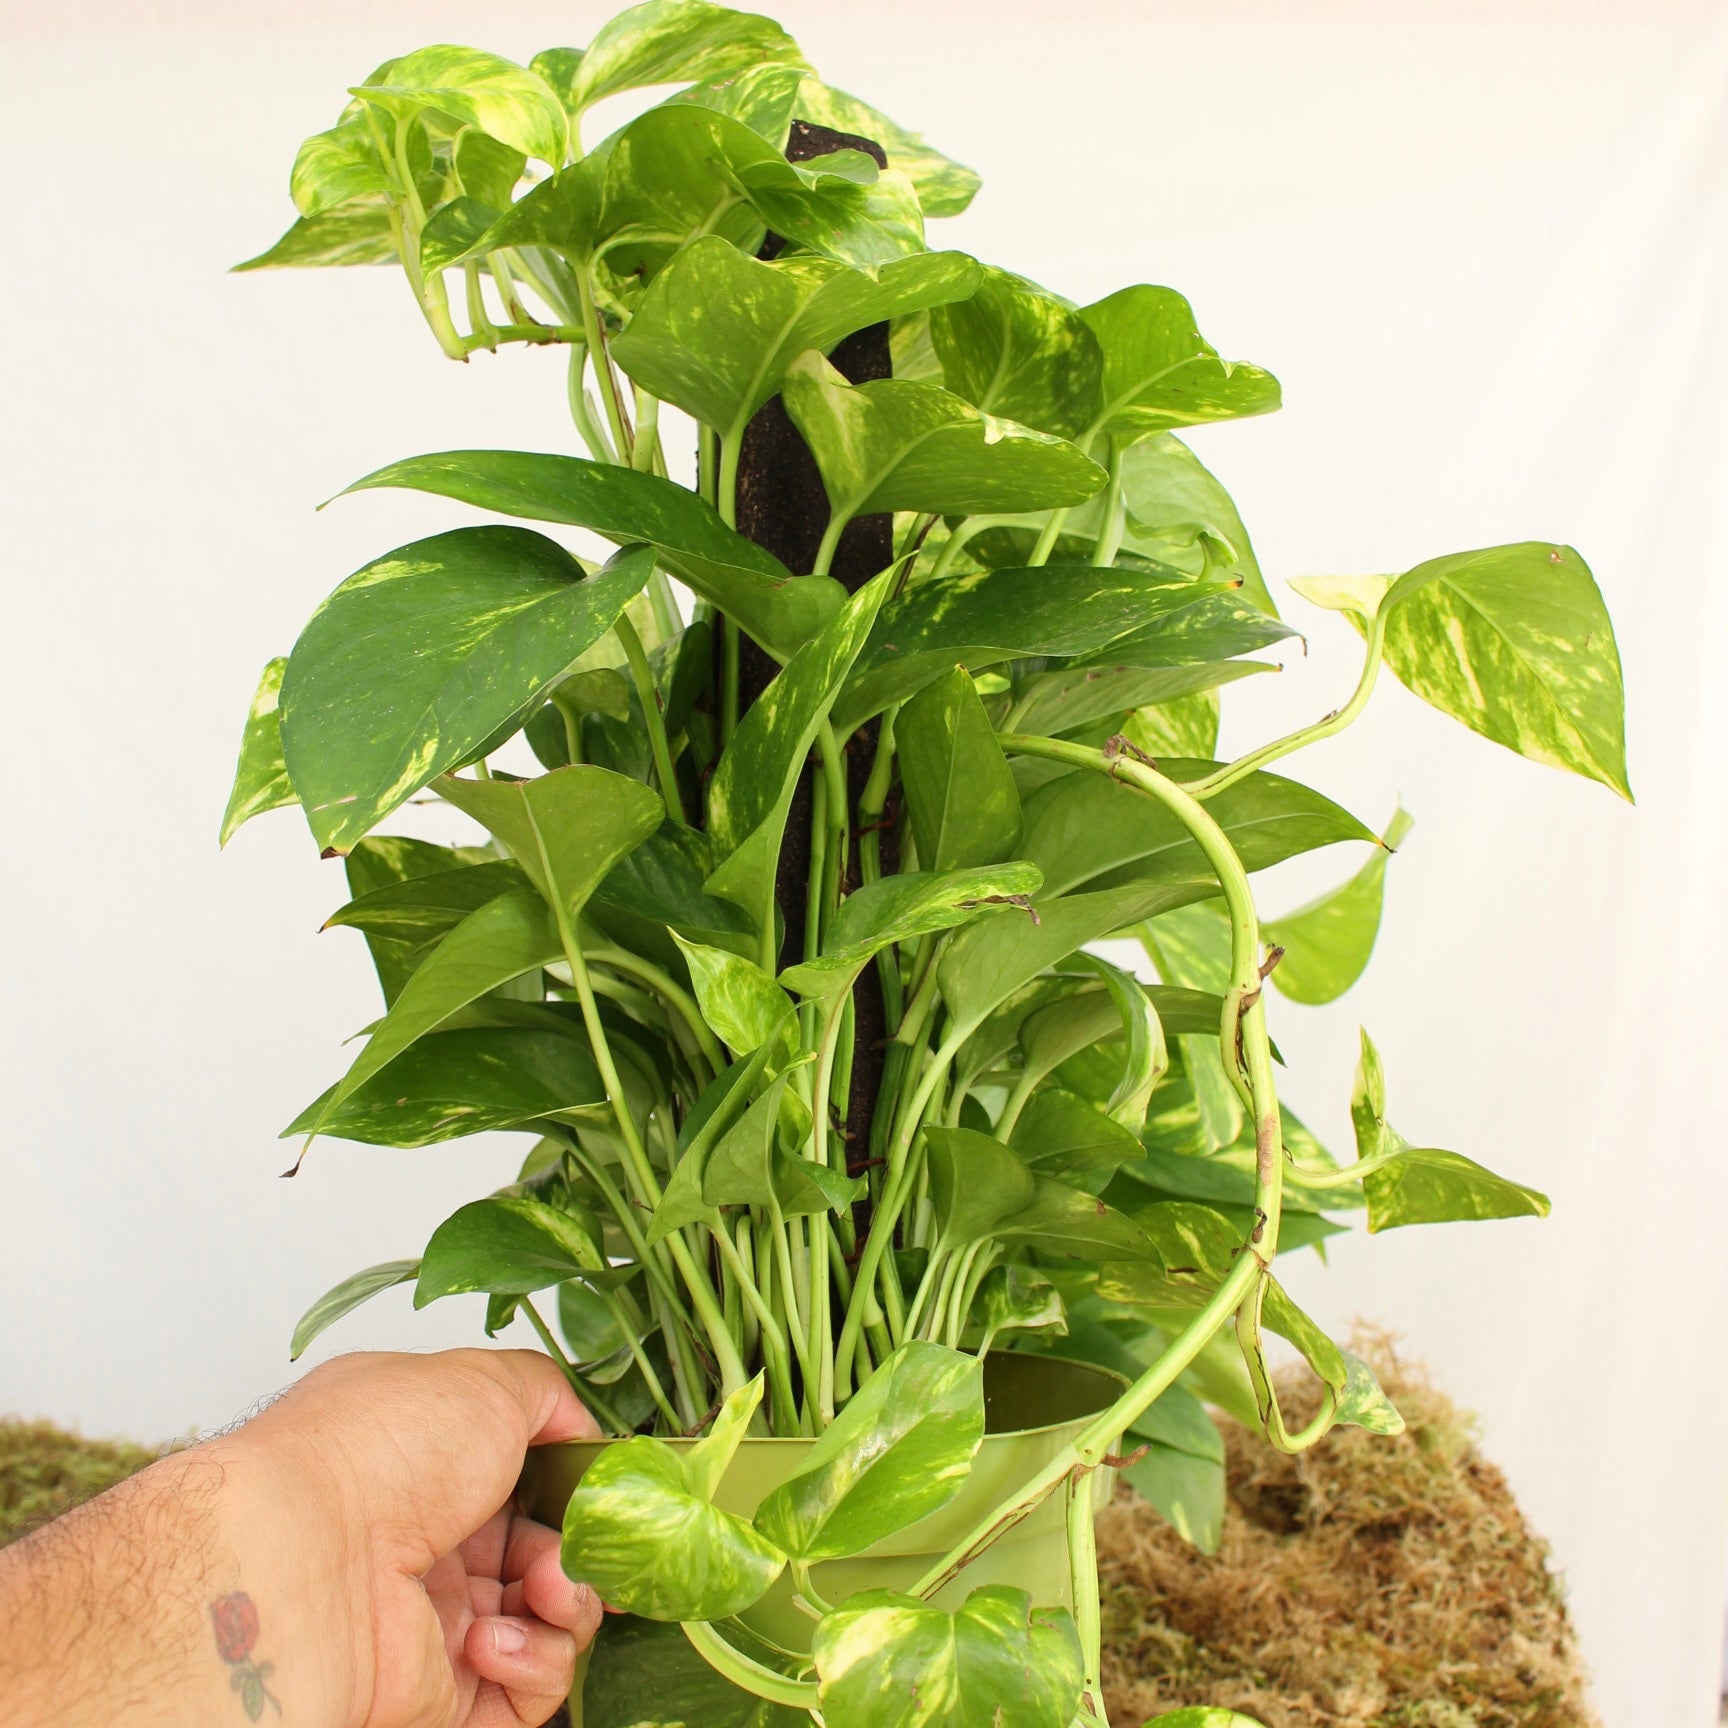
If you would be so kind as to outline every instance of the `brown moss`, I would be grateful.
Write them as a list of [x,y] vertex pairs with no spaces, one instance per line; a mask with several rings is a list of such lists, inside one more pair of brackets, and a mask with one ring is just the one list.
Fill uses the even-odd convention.
[[[1474,1450],[1473,1424],[1383,1337],[1358,1341],[1409,1424],[1406,1434],[1390,1439],[1341,1428],[1295,1459],[1275,1452],[1259,1437],[1225,1420],[1229,1498],[1220,1552],[1208,1558],[1187,1545],[1132,1491],[1122,1489],[1100,1525],[1100,1563],[1104,1589],[1106,1701],[1113,1724],[1131,1728],[1163,1710],[1202,1704],[1239,1710],[1273,1728],[1596,1728],[1576,1643],[1544,1543],[1528,1529],[1499,1471]],[[1293,1426],[1316,1408],[1312,1377],[1293,1376],[1279,1384]]]
[[158,1453],[124,1442],[91,1441],[47,1423],[0,1418],[0,1546],[13,1540],[110,1487],[156,1460]]

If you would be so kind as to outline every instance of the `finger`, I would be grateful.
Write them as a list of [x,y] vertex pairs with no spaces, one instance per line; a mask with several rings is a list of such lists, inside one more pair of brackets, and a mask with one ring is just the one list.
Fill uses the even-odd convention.
[[492,1617],[476,1620],[468,1630],[463,1651],[469,1665],[478,1676],[501,1687],[519,1720],[526,1724],[542,1724],[566,1698],[572,1686],[578,1643],[570,1631],[523,1617]]
[[502,1508],[490,1518],[462,1544],[461,1555],[469,1577],[499,1580],[505,1576],[502,1570],[505,1561],[512,1520],[508,1508]]
[[600,1618],[598,1598],[589,1586],[571,1581],[562,1568],[558,1533],[519,1518],[514,1528],[506,1561],[506,1599],[521,1607],[549,1623],[591,1636]]

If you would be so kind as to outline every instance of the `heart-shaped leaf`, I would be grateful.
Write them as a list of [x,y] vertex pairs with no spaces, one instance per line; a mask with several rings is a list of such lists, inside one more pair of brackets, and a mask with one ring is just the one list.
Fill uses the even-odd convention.
[[[727,1462],[716,1450],[705,1454],[692,1466],[688,1456],[652,1438],[636,1437],[605,1448],[571,1496],[563,1518],[562,1565],[572,1579],[590,1584],[608,1605],[658,1621],[711,1621],[735,1614],[759,1600],[785,1566],[785,1556],[745,1521],[711,1504],[709,1498]],[[715,1425],[733,1442],[740,1432],[739,1409],[746,1424],[762,1393],[761,1377],[732,1396]]]
[[793,1010],[789,997],[776,981],[749,960],[727,951],[688,942],[673,935],[689,967],[693,990],[705,1023],[738,1055],[747,1055],[759,1048],[786,1023]]
[[835,707],[834,724],[843,733],[962,663],[973,673],[1004,660],[1024,655],[1066,657],[1099,649],[1163,613],[1181,610],[1212,589],[1174,571],[1062,565],[994,570],[923,583],[883,605],[867,646]]
[[497,1195],[463,1206],[435,1230],[422,1257],[414,1301],[417,1309],[450,1294],[481,1292],[516,1296],[555,1286],[580,1273],[608,1271],[597,1220],[523,1196]]
[[1022,835],[1021,802],[1015,781],[971,676],[959,666],[930,684],[904,706],[895,723],[894,740],[920,866],[939,872],[998,863],[1016,854]]
[[913,185],[926,218],[956,216],[966,209],[981,182],[979,175],[930,147],[919,134],[911,132],[862,100],[808,76],[797,93],[796,112],[804,120],[877,142],[888,156],[890,167],[905,174]]
[[902,872],[865,885],[847,897],[827,930],[823,954],[781,973],[781,984],[806,995],[831,995],[848,987],[863,967],[882,948],[956,926],[1001,907],[1016,911],[1036,892],[1041,879],[1033,866],[1015,862],[943,873]]
[[950,1613],[911,1597],[880,1589],[855,1595],[817,1624],[813,1645],[823,1718],[830,1728],[1069,1728],[1081,1696],[1084,1663],[1071,1615],[1065,1609],[1035,1609],[1027,1592],[1000,1585],[974,1590],[960,1608]]
[[[350,492],[378,487],[406,487],[450,497],[501,514],[584,527],[620,543],[645,542],[653,546],[660,560],[698,595],[716,605],[773,652],[787,656],[843,603],[844,589],[825,577],[792,577],[772,555],[732,531],[702,498],[670,481],[623,467],[574,457],[502,451],[460,451],[407,459],[372,473],[345,489]],[[496,528],[466,532],[510,533]]]
[[[521,867],[510,860],[492,859],[484,863],[439,870],[389,882],[348,902],[327,919],[324,928],[344,926],[361,929],[370,935],[423,948],[443,936],[471,912],[504,893],[526,886],[527,879]],[[360,847],[350,857],[360,856]]]
[[219,843],[224,846],[236,830],[253,815],[298,802],[283,759],[278,707],[279,695],[286,659],[280,656],[267,663],[253,697],[243,735],[234,781],[222,823]]
[[1481,734],[1529,758],[1595,779],[1630,799],[1625,756],[1623,679],[1612,624],[1589,568],[1573,549],[1533,541],[1433,559],[1400,576],[1383,598],[1386,664],[1416,695]]
[[991,1136],[966,1129],[931,1125],[925,1129],[926,1155],[932,1201],[941,1244],[953,1249],[993,1236],[1003,1221],[1022,1213],[1037,1197],[1037,1180],[1022,1158]]
[[1010,1143],[1031,1171],[1061,1178],[1092,1193],[1100,1192],[1114,1171],[1141,1158],[1144,1152],[1133,1132],[1087,1101],[1057,1086],[1039,1088],[1015,1124]]
[[592,765],[575,765],[527,781],[469,780],[446,775],[437,783],[440,795],[488,828],[508,848],[536,888],[570,925],[615,864],[660,827],[665,808],[658,795],[637,781]]
[[387,64],[375,80],[354,88],[352,94],[393,117],[408,118],[429,107],[527,155],[558,166],[564,161],[567,128],[564,110],[555,93],[536,73],[486,51],[450,45],[437,45],[417,50]]
[[1026,1243],[1048,1256],[1090,1262],[1157,1260],[1157,1250],[1135,1221],[1084,1190],[1050,1177],[1035,1176],[1035,1195],[1029,1205],[991,1226],[990,1234],[998,1240]]
[[794,1560],[809,1562],[857,1554],[947,1505],[965,1482],[984,1433],[982,1374],[977,1358],[915,1339],[902,1344],[882,1363],[805,1456],[800,1472],[769,1494],[756,1513],[755,1528]]
[[1103,352],[1102,384],[1092,425],[1103,431],[1138,436],[1180,426],[1266,413],[1280,406],[1279,382],[1256,366],[1224,361],[1199,333],[1188,301],[1173,289],[1136,284],[1082,309],[1080,315],[1096,335]]
[[997,1335],[1037,1332],[1060,1336],[1068,1331],[1065,1303],[1058,1287],[1038,1268],[1013,1263],[993,1267],[979,1287],[974,1303],[974,1312],[982,1326],[982,1337],[976,1349],[980,1359],[987,1354]]
[[929,382],[888,378],[853,386],[817,352],[798,357],[786,371],[782,390],[788,411],[811,448],[831,504],[830,529],[863,513],[910,510],[959,515],[997,510],[1040,510],[1081,503],[1103,487],[1107,475],[1075,445],[1062,438],[980,412],[961,397]]
[[[1093,890],[1132,882],[1157,883],[1167,895],[1166,908],[1219,893],[1216,877],[1188,831],[1165,806],[1102,775],[1078,772],[1047,783],[1025,800],[1025,831],[1020,854],[1039,866],[1045,877],[1040,903],[1082,888]],[[1346,840],[1375,840],[1375,836],[1345,810],[1316,791],[1276,775],[1257,772],[1216,795],[1207,806],[1249,871],[1256,871],[1307,851]],[[1161,770],[1181,782],[1206,771],[1199,763],[1163,762]]]
[[804,63],[798,45],[779,25],[765,17],[698,0],[646,0],[615,15],[603,25],[573,68],[566,98],[575,116],[603,97],[628,89],[717,78],[763,63]]
[[1284,951],[1271,977],[1281,993],[1295,1001],[1318,1006],[1335,1000],[1360,978],[1372,953],[1381,920],[1386,865],[1411,828],[1410,818],[1401,808],[1396,811],[1378,846],[1363,866],[1346,883],[1280,918],[1261,925],[1264,941]]
[[982,410],[1069,439],[1087,429],[1095,412],[1102,370],[1101,349],[1089,326],[1070,306],[1025,279],[988,266],[976,291],[969,299],[934,309],[930,319],[931,336],[947,388]]
[[236,273],[275,268],[305,268],[396,263],[399,256],[387,204],[381,197],[354,202],[315,217],[298,219],[273,245],[254,257],[230,267]]
[[613,355],[624,371],[651,393],[684,409],[731,444],[736,442],[752,415],[778,392],[790,363],[807,351],[827,352],[843,337],[870,324],[965,296],[975,286],[979,266],[959,253],[926,253],[884,264],[872,276],[828,259],[801,255],[765,262],[748,258],[726,239],[712,236],[695,241],[657,276],[629,325],[613,343]]
[[611,627],[625,605],[645,584],[654,560],[645,548],[622,554],[593,579],[551,539],[523,529],[499,526],[460,529],[399,549],[353,575],[314,612],[288,660],[281,689],[281,735],[287,768],[321,848],[345,852],[393,809],[439,774],[466,761],[534,703],[550,684]]
[[1367,1201],[1369,1233],[1414,1224],[1548,1215],[1551,1206],[1546,1194],[1499,1176],[1460,1154],[1433,1148],[1413,1147],[1387,1122],[1383,1073],[1378,1051],[1364,1028],[1351,1105],[1359,1158],[1391,1155],[1391,1161],[1367,1172],[1360,1180]]
[[296,1325],[290,1347],[290,1360],[296,1360],[323,1331],[378,1293],[416,1278],[420,1267],[418,1258],[385,1263],[365,1269],[343,1280],[322,1296],[309,1308]]
[[329,1120],[350,1096],[407,1048],[475,999],[526,973],[533,972],[561,954],[562,947],[548,906],[538,893],[525,889],[496,897],[462,920],[432,951],[411,976],[343,1079],[330,1093],[319,1121]]
[[796,654],[743,716],[716,769],[708,789],[709,833],[720,861],[706,884],[708,891],[741,907],[763,931],[773,929],[773,886],[782,837],[797,779],[840,687],[866,639],[892,573],[886,572],[868,583]]
[[326,1115],[326,1096],[315,1101],[282,1132],[284,1139],[311,1132],[377,1145],[419,1147],[470,1134],[504,1128],[562,1111],[604,1104],[607,1096],[590,1052],[580,1040],[563,1032],[507,1028],[469,1028],[431,1033],[414,1043]]

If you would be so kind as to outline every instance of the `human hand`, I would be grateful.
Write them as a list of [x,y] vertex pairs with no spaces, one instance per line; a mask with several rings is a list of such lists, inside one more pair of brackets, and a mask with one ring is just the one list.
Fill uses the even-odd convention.
[[272,1714],[320,1728],[537,1728],[568,1693],[576,1656],[599,1624],[599,1602],[561,1573],[556,1532],[513,1514],[508,1502],[528,1446],[595,1434],[595,1427],[551,1361],[532,1352],[465,1350],[426,1356],[348,1355],[316,1369],[251,1422],[220,1440],[173,1457],[0,1557],[0,1606],[15,1628],[0,1664],[0,1687],[26,1727],[92,1728],[123,1713],[130,1724],[243,1723]]

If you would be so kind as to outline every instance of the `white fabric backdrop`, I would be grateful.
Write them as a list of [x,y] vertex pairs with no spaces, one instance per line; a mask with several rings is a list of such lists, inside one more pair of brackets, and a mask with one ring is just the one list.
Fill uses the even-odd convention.
[[[1308,6],[897,5],[858,9],[920,37],[912,50],[822,0],[778,7],[821,66],[985,171],[985,194],[944,236],[1084,300],[1134,279],[1182,287],[1222,352],[1269,364],[1285,381],[1284,414],[1194,438],[1238,496],[1270,573],[1398,569],[1435,552],[1530,536],[1570,539],[1593,562],[1616,618],[1627,666],[1635,811],[1599,788],[1521,763],[1384,687],[1364,729],[1313,754],[1304,771],[1374,821],[1401,795],[1419,824],[1392,872],[1388,924],[1368,979],[1336,1011],[1276,1010],[1297,1108],[1339,1139],[1359,1018],[1381,1041],[1399,1124],[1550,1190],[1554,1219],[1347,1241],[1296,1281],[1323,1319],[1388,1321],[1467,1404],[1565,1573],[1609,1728],[1713,1721],[1724,1558],[1722,1298],[1724,760],[1725,466],[1728,35],[1707,8]],[[464,518],[431,500],[368,494],[315,517],[310,505],[390,457],[460,444],[568,448],[554,361],[516,352],[454,371],[439,360],[399,282],[383,271],[225,278],[284,225],[290,154],[377,59],[423,40],[472,40],[517,56],[584,35],[609,7],[474,4],[254,6],[243,29],[214,5],[26,7],[12,0],[0,86],[9,189],[0,325],[6,332],[5,998],[1,1406],[144,1436],[224,1423],[289,1375],[283,1341],[306,1299],[355,1266],[416,1249],[439,1217],[511,1169],[509,1141],[404,1154],[324,1144],[289,1185],[275,1131],[336,1070],[338,1042],[375,1011],[360,944],[315,930],[342,890],[289,814],[259,821],[219,860],[213,837],[254,672],[338,578],[384,548]],[[1337,620],[1317,617],[1307,659],[1230,693],[1235,738],[1324,712],[1353,682],[1356,647]],[[404,1297],[368,1309],[332,1346],[466,1341],[480,1318],[459,1303],[413,1318]],[[1322,857],[1268,887],[1279,911],[1344,867]]]

